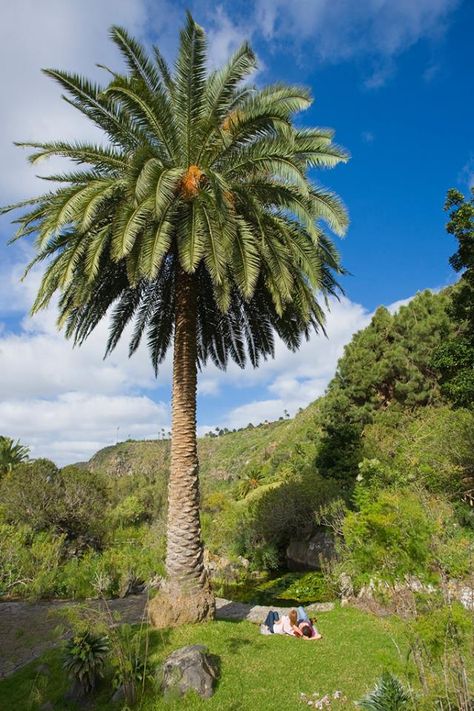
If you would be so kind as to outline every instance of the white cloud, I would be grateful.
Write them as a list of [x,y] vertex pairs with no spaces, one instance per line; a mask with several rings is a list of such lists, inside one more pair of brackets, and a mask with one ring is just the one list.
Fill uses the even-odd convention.
[[459,5],[459,0],[363,0],[357,2],[350,0],[292,0],[256,0],[256,19],[261,32],[268,40],[286,39],[297,45],[310,41],[312,51],[321,61],[336,62],[343,61],[362,55],[373,57],[376,67],[365,85],[369,88],[376,88],[384,83],[393,71],[392,59],[423,38],[437,39],[445,32],[448,15]]
[[37,171],[26,164],[26,153],[11,144],[15,141],[77,138],[101,140],[99,132],[77,111],[61,100],[61,88],[52,80],[41,73],[41,68],[53,67],[81,73],[96,79],[104,76],[95,63],[111,64],[116,67],[121,65],[118,51],[108,37],[108,29],[113,24],[124,25],[133,34],[141,37],[148,28],[149,12],[153,11],[154,27],[158,33],[165,29],[174,14],[167,0],[159,0],[152,5],[145,0],[44,0],[18,0],[2,4],[2,21],[0,25],[0,79],[2,87],[2,100],[0,108],[0,123],[2,127],[2,139],[0,143],[0,194],[2,203],[42,191],[45,184],[34,177],[36,172],[47,174],[54,163]]
[[168,426],[169,418],[168,407],[163,403],[157,403],[145,396],[110,396],[81,393],[64,393],[54,399],[48,400],[32,398],[25,400],[5,400],[0,403],[0,418],[2,434],[20,438],[31,447],[31,457],[47,457],[61,464],[87,459],[100,448],[127,438],[156,438],[159,428]]
[[[412,295],[412,296],[402,299],[396,301],[391,304],[387,307],[388,310],[392,315],[396,313],[400,310],[400,308],[407,305],[411,302],[415,295]],[[439,289],[435,290],[432,291],[439,291]]]
[[361,137],[364,143],[370,144],[374,142],[375,138],[375,134],[373,132],[369,131],[363,131],[361,135]]
[[230,19],[221,4],[209,14],[209,27],[205,26],[207,31],[208,39],[209,63],[212,68],[218,67],[227,62],[229,58],[233,53],[245,40],[250,38],[253,28],[249,25],[243,25]]

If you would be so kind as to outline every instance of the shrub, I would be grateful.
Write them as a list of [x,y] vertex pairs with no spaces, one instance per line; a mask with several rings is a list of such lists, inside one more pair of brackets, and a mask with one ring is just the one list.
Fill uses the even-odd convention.
[[25,524],[37,531],[53,530],[66,536],[68,540],[78,542],[80,546],[89,545],[100,546],[104,532],[104,514],[107,508],[107,496],[104,482],[100,476],[79,467],[67,467],[61,471],[49,460],[41,459],[33,462],[18,465],[13,472],[3,479],[1,486],[4,516],[10,524]]
[[[285,478],[259,487],[248,495],[242,502],[234,536],[238,553],[252,560],[255,567],[260,567],[263,552],[269,547],[278,553],[278,558],[282,560],[285,549],[293,536],[301,537],[312,532],[315,522],[315,512],[323,505],[336,497],[339,487],[335,481],[321,478],[310,466],[297,473],[289,468],[285,469]],[[268,562],[264,569],[268,569]]]
[[145,503],[137,494],[129,494],[113,509],[110,515],[110,522],[112,526],[117,526],[124,527],[140,523],[144,521],[148,518],[148,514]]
[[419,497],[409,490],[401,491],[382,490],[373,500],[360,501],[361,507],[359,511],[349,513],[343,524],[343,531],[345,546],[356,572],[364,576],[376,575],[389,580],[401,579],[408,575],[418,575],[426,577],[428,563],[430,559],[430,546],[434,529],[434,525]]
[[106,636],[95,635],[88,630],[73,636],[66,644],[65,652],[64,667],[79,686],[84,694],[88,694],[95,689],[98,679],[103,676],[103,672],[109,650],[109,642]]
[[30,528],[26,526],[15,527],[4,523],[0,528],[0,596],[13,596],[36,597],[53,596],[57,589],[59,569],[64,548],[64,537],[45,532],[36,533]]
[[463,492],[472,485],[474,478],[474,412],[467,410],[452,410],[446,407],[419,409],[416,414],[391,410],[379,413],[374,423],[365,428],[363,440],[363,454],[369,460],[375,457],[381,462],[380,466],[385,475],[385,483],[397,484],[401,486],[415,483],[433,493],[447,494],[454,499],[459,499]]
[[474,648],[474,621],[472,613],[463,608],[460,603],[447,604],[431,599],[424,602],[424,608],[414,619],[406,624],[406,631],[410,656],[414,663],[419,683],[423,691],[423,696],[419,700],[418,708],[427,710],[436,709],[440,711],[468,711],[473,708],[474,696],[473,670]]
[[409,708],[410,700],[410,695],[404,688],[401,682],[394,676],[388,672],[385,672],[377,683],[374,690],[357,703],[358,706],[366,711],[401,711]]

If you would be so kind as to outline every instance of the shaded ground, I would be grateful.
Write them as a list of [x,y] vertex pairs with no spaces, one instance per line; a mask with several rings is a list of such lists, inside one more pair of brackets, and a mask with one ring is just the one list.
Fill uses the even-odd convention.
[[[44,601],[33,603],[20,601],[16,602],[0,602],[0,678],[7,676],[59,642],[55,629],[58,624],[58,619],[54,613],[66,605],[71,605],[70,601]],[[262,622],[270,608],[242,603],[237,603],[218,598],[216,602],[218,620],[247,620],[258,623]],[[113,612],[120,614],[123,622],[135,623],[144,618],[147,595],[132,595],[125,598],[112,600],[108,603]],[[322,603],[306,607],[309,611],[320,611],[332,609],[332,603]],[[88,604],[99,607],[102,603],[91,600]],[[280,614],[290,608],[278,607]]]

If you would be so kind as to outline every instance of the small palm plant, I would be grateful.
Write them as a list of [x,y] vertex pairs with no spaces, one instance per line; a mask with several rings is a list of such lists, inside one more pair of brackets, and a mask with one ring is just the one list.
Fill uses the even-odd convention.
[[29,448],[21,444],[19,440],[15,442],[12,438],[4,436],[0,436],[0,475],[10,473],[15,466],[27,460],[29,455]]
[[237,489],[238,496],[243,499],[252,491],[259,487],[263,482],[265,478],[264,473],[256,468],[252,468],[246,472],[240,477]]
[[107,637],[96,635],[89,631],[85,631],[76,635],[69,640],[66,646],[64,663],[63,666],[69,673],[74,681],[78,686],[83,694],[89,694],[94,690],[98,679],[102,677],[104,668],[109,650],[109,641]]
[[361,708],[367,711],[402,711],[409,708],[410,700],[410,696],[401,683],[397,678],[388,672],[384,672],[376,684],[374,690],[365,696],[357,705]]

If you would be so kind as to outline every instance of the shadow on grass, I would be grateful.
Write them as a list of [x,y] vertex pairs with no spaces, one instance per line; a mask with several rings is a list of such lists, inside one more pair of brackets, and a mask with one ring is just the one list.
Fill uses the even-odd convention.
[[253,640],[232,637],[227,640],[226,646],[230,654],[237,654],[242,648],[253,644]]

